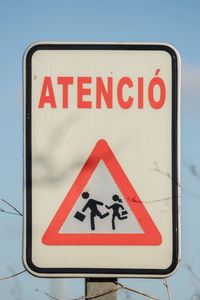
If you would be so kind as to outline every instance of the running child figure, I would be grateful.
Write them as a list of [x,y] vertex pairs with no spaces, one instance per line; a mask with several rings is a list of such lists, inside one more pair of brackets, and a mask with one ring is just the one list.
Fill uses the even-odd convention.
[[[116,216],[119,220],[127,219],[128,217],[127,215],[128,213],[124,208],[122,204],[118,204],[123,202],[119,197],[118,195],[113,195],[112,199],[114,200],[112,201],[119,202],[119,203],[115,203],[110,206],[105,205],[107,209],[112,209],[112,229],[115,230],[116,228],[115,224],[115,220]],[[120,215],[119,209],[121,209],[121,213]]]

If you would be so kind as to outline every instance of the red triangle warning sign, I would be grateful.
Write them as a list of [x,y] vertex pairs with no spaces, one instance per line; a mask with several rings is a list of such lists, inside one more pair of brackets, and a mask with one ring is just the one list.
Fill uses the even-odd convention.
[[[79,174],[61,205],[47,229],[42,239],[42,243],[46,245],[160,245],[162,241],[161,235],[149,214],[120,165],[112,151],[105,140],[99,140]],[[105,196],[108,189],[106,185],[112,190],[112,197]],[[102,199],[93,200],[97,195],[101,195]],[[103,199],[110,198],[110,204]],[[88,187],[92,187],[93,192],[88,191]],[[80,224],[78,229],[74,229],[76,224]],[[87,228],[81,225],[85,222]],[[76,203],[81,203],[83,200],[84,205]],[[102,176],[104,179],[100,182]]]

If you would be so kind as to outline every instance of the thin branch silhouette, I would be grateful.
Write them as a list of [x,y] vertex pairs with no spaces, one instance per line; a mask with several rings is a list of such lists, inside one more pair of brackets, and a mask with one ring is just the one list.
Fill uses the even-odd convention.
[[141,295],[155,300],[161,300],[158,298],[156,298],[148,294],[143,293],[133,289],[127,287],[123,285],[117,281],[114,281],[114,283],[118,285],[124,289],[128,290]]
[[168,284],[166,278],[163,280],[163,283],[167,290],[169,300],[171,300],[170,292]]
[[191,175],[199,180],[200,180],[200,174],[198,170],[197,169],[196,165],[192,163],[190,163],[184,162],[184,166],[189,170]]
[[[148,294],[143,293],[133,289],[129,288],[128,287],[123,285],[117,281],[115,281],[113,282],[117,285],[119,285],[119,287],[107,291],[102,293],[91,295],[82,296],[78,298],[68,299],[69,300],[75,300],[92,299],[97,298],[105,295],[110,294],[119,290],[124,289],[141,295],[149,298],[155,300],[161,300],[158,298],[156,298]],[[50,298],[55,300],[59,300],[59,299],[45,292],[43,292],[38,289],[35,290],[41,293],[42,293]]]
[[197,276],[197,275],[193,270],[191,266],[187,263],[185,263],[185,268],[188,269],[188,270],[199,283],[200,283],[200,277]]
[[2,212],[15,215],[22,216],[24,215],[14,206],[4,199],[2,198],[0,198],[0,200],[6,204],[13,209],[16,213],[13,212],[9,212],[5,210],[1,209],[0,210]]
[[[142,203],[148,203],[146,204],[153,203],[167,201],[172,199],[172,197],[165,197],[163,198],[158,199],[147,201],[142,201]],[[127,200],[131,202],[137,203],[141,203],[141,200],[137,200],[136,197],[130,198],[128,196]]]
[[167,177],[180,187],[181,187],[181,185],[176,179],[171,176],[169,172],[165,172],[161,170],[157,162],[154,162],[154,166],[156,166],[152,169],[150,170],[152,171],[156,171],[161,174],[165,176],[166,177]]
[[49,294],[38,289],[34,290],[37,292],[39,292],[48,297],[55,300],[59,300],[59,299],[53,296],[52,296]]
[[[98,294],[83,296],[82,296],[78,298],[68,299],[69,300],[76,300],[89,299],[98,298],[98,297],[106,295],[117,291],[121,289],[123,289],[123,287],[120,287],[110,290],[107,291],[102,293]],[[48,294],[48,293],[40,291],[42,290],[37,289],[35,290],[49,297],[50,298],[55,300],[59,300],[59,299],[53,296]]]
[[182,186],[180,183],[167,172],[162,171],[157,163],[158,162],[154,162],[155,168],[151,169],[151,171],[155,171],[170,179],[173,182],[179,187],[181,187],[182,194],[183,193],[185,193],[196,199],[200,200],[200,195],[195,193],[191,190]]
[[7,213],[8,214],[20,216],[18,213],[11,212],[3,209],[1,208],[0,207],[0,212]]
[[24,270],[9,276],[4,277],[0,278],[0,281],[6,280],[17,276],[25,272],[26,272],[25,268]]
[[[23,297],[22,287],[19,280],[19,276],[16,276],[14,280],[9,281],[7,284],[9,287],[10,293],[14,296],[12,297],[16,300],[21,300]],[[15,273],[15,271],[12,266],[8,266],[8,268],[7,268],[10,273],[13,274]]]

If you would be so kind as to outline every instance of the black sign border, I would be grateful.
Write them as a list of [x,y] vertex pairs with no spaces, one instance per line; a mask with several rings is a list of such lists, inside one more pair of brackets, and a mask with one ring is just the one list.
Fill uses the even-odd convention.
[[[37,276],[42,277],[97,277],[101,276],[108,277],[116,275],[124,277],[166,277],[175,271],[179,263],[180,258],[179,255],[179,223],[178,190],[179,186],[178,167],[178,140],[179,136],[178,111],[178,71],[178,58],[175,50],[168,45],[164,44],[113,44],[106,44],[96,43],[92,44],[78,43],[73,44],[63,43],[39,43],[33,45],[27,52],[24,58],[25,84],[24,100],[25,104],[24,118],[25,122],[24,127],[24,135],[25,145],[24,150],[25,154],[24,161],[25,166],[24,175],[24,179],[26,183],[25,190],[25,195],[26,203],[24,202],[24,257],[24,265],[28,271]],[[172,264],[166,269],[133,269],[111,268],[41,268],[34,265],[32,261],[32,139],[31,118],[32,78],[32,55],[39,50],[97,50],[134,51],[138,50],[143,51],[166,51],[171,56],[172,68],[172,214],[173,236],[173,245]]]

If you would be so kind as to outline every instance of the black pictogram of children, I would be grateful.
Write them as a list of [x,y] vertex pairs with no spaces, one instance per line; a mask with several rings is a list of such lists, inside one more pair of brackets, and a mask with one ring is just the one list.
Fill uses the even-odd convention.
[[[82,194],[82,198],[88,200],[84,207],[83,206],[82,212],[77,211],[74,217],[80,221],[84,221],[85,217],[87,217],[83,214],[88,208],[90,211],[90,220],[91,230],[95,231],[95,218],[97,217],[101,219],[103,219],[107,217],[111,213],[107,211],[103,213],[99,210],[99,206],[104,206],[104,203],[93,199],[89,199],[90,196],[88,192],[83,192]],[[112,199],[115,203],[109,206],[105,205],[105,209],[112,210],[112,221],[111,219],[112,225],[112,229],[114,230],[116,229],[115,220],[117,217],[119,220],[123,220],[128,218],[127,214],[129,213],[126,211],[121,203],[123,202],[119,197],[118,195],[113,195]]]
[[[119,220],[127,219],[128,218],[127,213],[128,215],[128,212],[124,210],[124,208],[122,204],[118,204],[123,202],[119,197],[118,195],[113,195],[113,198],[112,196],[113,201],[118,202],[120,203],[115,203],[110,206],[105,205],[107,209],[112,209],[112,229],[115,230],[116,228],[115,224],[115,220],[116,216]],[[120,212],[120,208],[121,210],[121,215]]]

